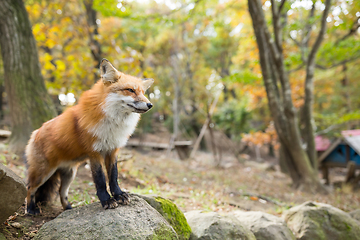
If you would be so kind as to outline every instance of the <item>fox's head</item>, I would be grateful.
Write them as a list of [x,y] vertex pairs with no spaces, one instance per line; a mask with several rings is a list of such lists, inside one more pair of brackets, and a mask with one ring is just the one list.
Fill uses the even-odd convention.
[[144,92],[153,84],[154,80],[152,79],[140,79],[123,73],[114,68],[114,66],[106,59],[102,59],[100,66],[101,78],[104,85],[107,89],[108,94],[105,100],[104,111],[113,113],[121,111],[122,112],[127,112],[144,113],[151,109],[153,105],[144,95]]

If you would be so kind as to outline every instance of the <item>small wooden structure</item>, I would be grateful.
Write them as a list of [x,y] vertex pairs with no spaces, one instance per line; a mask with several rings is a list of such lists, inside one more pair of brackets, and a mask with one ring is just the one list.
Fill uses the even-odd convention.
[[[175,141],[173,147],[177,152],[181,160],[188,159],[190,155],[190,149],[192,145],[192,141]],[[127,144],[128,147],[143,147],[152,148],[158,150],[164,150],[169,149],[170,145],[167,143],[144,142],[138,141],[132,141],[130,140]]]
[[333,142],[321,136],[317,136],[315,140],[316,146],[318,153],[318,158],[320,167],[323,173],[323,177],[328,185],[329,181],[328,169],[332,167],[337,167],[348,168],[348,174],[347,172],[346,182],[355,177],[355,170],[360,168],[360,129],[358,130],[349,130],[341,132],[341,137],[337,138]]

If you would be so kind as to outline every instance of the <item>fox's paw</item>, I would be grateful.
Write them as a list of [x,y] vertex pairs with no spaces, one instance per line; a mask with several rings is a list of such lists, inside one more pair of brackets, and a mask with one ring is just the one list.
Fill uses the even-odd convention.
[[104,209],[114,209],[119,206],[118,205],[117,201],[114,198],[110,198],[109,200],[102,202],[101,202]]
[[126,205],[130,203],[130,199],[129,195],[125,192],[123,192],[119,195],[115,195],[114,197],[116,201],[120,204],[124,204]]
[[64,211],[65,210],[69,210],[73,208],[72,207],[70,203],[65,207]]
[[40,209],[39,208],[29,209],[28,207],[27,211],[27,215],[35,216],[40,214]]

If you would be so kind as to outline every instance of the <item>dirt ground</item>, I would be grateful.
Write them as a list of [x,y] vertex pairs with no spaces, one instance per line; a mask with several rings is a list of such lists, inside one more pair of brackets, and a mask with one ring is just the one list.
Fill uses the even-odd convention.
[[[360,192],[347,186],[340,188],[331,187],[331,193],[327,195],[305,193],[291,188],[291,179],[279,171],[278,167],[266,162],[260,163],[244,155],[244,161],[240,162],[230,155],[223,155],[220,165],[214,164],[212,153],[198,152],[195,159],[183,161],[178,159],[176,152],[156,151],[149,149],[142,150],[122,149],[119,156],[119,179],[120,187],[130,192],[142,194],[154,194],[169,198],[175,202],[181,210],[186,211],[197,209],[203,209],[220,212],[227,212],[239,209],[249,211],[263,211],[280,216],[284,211],[292,206],[311,200],[330,204],[347,212],[358,209],[360,200]],[[0,227],[0,231],[8,239],[32,239],[40,227],[46,222],[54,218],[62,212],[60,202],[57,198],[50,206],[42,208],[42,215],[34,217],[25,215],[24,205]],[[82,165],[79,169],[76,178],[70,188],[69,199],[74,208],[93,202],[98,201],[88,165]],[[5,164],[21,177],[25,178],[26,170],[24,165],[18,157],[7,152],[5,146],[0,146],[0,162]],[[342,182],[345,177],[345,171],[341,169],[331,169],[330,174],[332,182]]]

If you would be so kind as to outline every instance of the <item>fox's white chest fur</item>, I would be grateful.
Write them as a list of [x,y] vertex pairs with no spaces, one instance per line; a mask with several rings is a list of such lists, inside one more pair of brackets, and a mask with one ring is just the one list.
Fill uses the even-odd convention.
[[126,145],[128,139],[134,131],[138,122],[140,118],[140,114],[126,111],[124,109],[119,103],[126,97],[115,94],[110,94],[106,99],[103,109],[105,116],[100,122],[93,127],[90,131],[97,139],[93,145],[93,150],[99,152],[107,152]]

